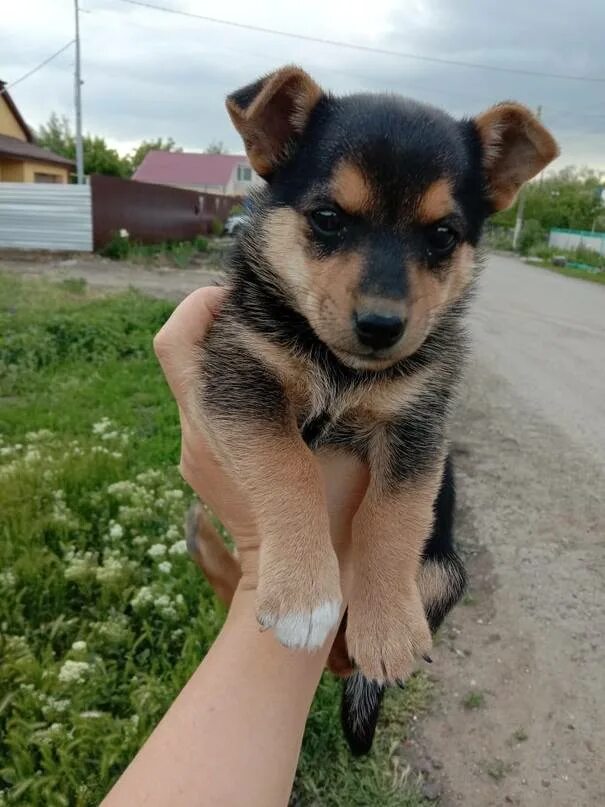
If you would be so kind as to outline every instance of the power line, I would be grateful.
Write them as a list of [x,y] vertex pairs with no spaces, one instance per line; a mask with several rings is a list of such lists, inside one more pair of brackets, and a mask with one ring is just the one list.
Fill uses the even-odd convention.
[[444,65],[545,78],[593,83],[605,83],[605,77],[594,77],[555,73],[506,67],[434,57],[406,52],[368,46],[312,36],[227,20],[163,6],[139,0],[118,0],[131,5],[191,18],[199,19],[210,23],[316,43],[369,53],[385,55]]
[[65,51],[75,43],[75,39],[74,38],[45,60],[24,75],[4,87],[5,88],[0,89],[0,94],[2,94],[28,78],[37,72]]

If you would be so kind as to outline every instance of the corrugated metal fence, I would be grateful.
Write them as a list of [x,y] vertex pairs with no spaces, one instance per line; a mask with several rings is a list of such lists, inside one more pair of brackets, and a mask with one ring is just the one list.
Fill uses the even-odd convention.
[[33,184],[2,182],[0,186],[0,248],[29,249],[33,250],[92,251],[93,239],[91,193],[89,185]]

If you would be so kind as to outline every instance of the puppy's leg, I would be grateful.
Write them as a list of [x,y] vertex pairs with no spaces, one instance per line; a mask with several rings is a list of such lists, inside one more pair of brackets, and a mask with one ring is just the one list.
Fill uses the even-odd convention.
[[257,619],[264,628],[273,628],[278,639],[288,647],[316,648],[322,644],[339,619],[341,598],[338,562],[331,543],[326,502],[317,462],[300,436],[290,402],[278,379],[240,344],[234,345],[227,330],[215,327],[207,340],[201,391],[200,425],[215,450],[237,477],[251,504],[257,536],[261,538],[257,594]]
[[241,576],[241,568],[238,559],[227,547],[200,502],[195,502],[190,508],[187,514],[185,528],[187,547],[190,555],[202,571],[217,596],[226,606],[230,605]]
[[433,505],[441,479],[443,463],[439,461],[431,470],[395,484],[378,473],[374,474],[365,498],[354,522],[355,587],[349,605],[347,635],[347,644],[350,654],[365,677],[379,682],[403,680],[412,672],[416,657],[427,655],[431,647],[431,636],[417,582],[420,560],[433,523]]

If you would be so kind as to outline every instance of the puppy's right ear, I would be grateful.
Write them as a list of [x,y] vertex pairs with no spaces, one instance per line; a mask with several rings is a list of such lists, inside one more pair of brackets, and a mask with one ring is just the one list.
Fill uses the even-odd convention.
[[323,91],[304,70],[295,66],[287,66],[229,95],[226,104],[231,120],[243,138],[249,160],[255,171],[266,179],[287,156],[289,147],[302,133],[313,109],[323,95]]

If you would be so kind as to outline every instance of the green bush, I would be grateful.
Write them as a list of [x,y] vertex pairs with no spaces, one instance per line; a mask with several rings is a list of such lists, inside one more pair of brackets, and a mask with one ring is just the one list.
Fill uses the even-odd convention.
[[195,248],[198,252],[203,253],[207,252],[209,247],[208,239],[203,236],[199,235],[194,238],[193,243]]
[[217,237],[221,236],[224,231],[224,225],[223,221],[217,218],[214,218],[211,225],[211,230],[213,235]]
[[100,250],[100,254],[105,257],[115,260],[124,260],[128,257],[131,247],[131,245],[128,238],[122,236],[118,233],[113,233],[109,242]]
[[531,219],[524,223],[518,245],[519,251],[522,255],[528,255],[530,250],[534,247],[546,242],[546,232],[537,220]]

